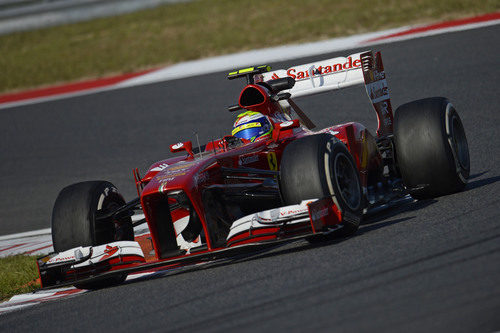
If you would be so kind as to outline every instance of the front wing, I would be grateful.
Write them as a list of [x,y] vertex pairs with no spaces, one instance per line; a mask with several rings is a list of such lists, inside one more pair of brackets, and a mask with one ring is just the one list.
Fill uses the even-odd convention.
[[130,241],[122,241],[96,246],[75,248],[59,253],[54,253],[38,258],[37,262],[40,275],[42,288],[50,288],[89,282],[99,279],[159,268],[175,268],[204,263],[223,258],[229,258],[254,251],[259,246],[265,246],[277,242],[306,237],[311,235],[328,233],[342,227],[341,213],[330,197],[321,199],[305,200],[299,204],[263,211],[243,217],[233,222],[227,237],[227,247],[219,249],[201,252],[189,253],[171,258],[146,262],[143,252],[138,242]]
[[232,246],[246,244],[256,242],[267,241],[293,237],[299,235],[329,232],[342,227],[341,223],[341,213],[330,197],[322,199],[304,200],[300,204],[287,206],[260,212],[246,216],[237,220],[232,225],[227,240],[227,245]]

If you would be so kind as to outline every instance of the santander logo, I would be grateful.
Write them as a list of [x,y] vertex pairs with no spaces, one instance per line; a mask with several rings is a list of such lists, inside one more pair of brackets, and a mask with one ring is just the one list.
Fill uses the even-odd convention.
[[[349,56],[345,63],[341,63],[322,65],[312,70],[312,76],[330,74],[347,70],[361,68],[361,60],[357,59],[353,60],[353,58]],[[287,75],[297,80],[302,80],[310,78],[310,70],[301,71],[293,67],[287,70]],[[279,77],[275,72],[271,78],[272,79],[278,79]]]

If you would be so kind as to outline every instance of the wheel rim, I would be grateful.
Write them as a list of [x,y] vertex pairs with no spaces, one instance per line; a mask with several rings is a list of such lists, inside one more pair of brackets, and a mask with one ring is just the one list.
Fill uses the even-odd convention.
[[108,218],[109,219],[99,219],[98,215],[101,211],[104,212],[114,211],[121,206],[112,195],[104,196],[104,199],[99,201],[95,217],[94,216],[95,223],[96,241],[103,244],[115,241],[127,240],[126,236],[126,232],[124,229],[124,222],[120,220]]
[[467,142],[464,129],[462,124],[459,118],[455,115],[453,115],[451,121],[451,134],[450,132],[451,140],[451,146],[455,153],[456,159],[462,169],[468,169],[470,164],[470,160]]
[[339,193],[343,200],[350,209],[354,211],[358,209],[361,203],[361,193],[359,184],[359,180],[357,176],[357,171],[352,164],[350,160],[346,155],[342,153],[338,153],[335,158],[334,163],[334,176]]

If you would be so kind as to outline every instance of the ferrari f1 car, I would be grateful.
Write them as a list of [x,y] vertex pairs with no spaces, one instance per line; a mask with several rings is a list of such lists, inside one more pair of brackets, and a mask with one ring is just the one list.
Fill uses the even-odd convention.
[[[113,184],[105,181],[89,181],[70,185],[61,191],[53,208],[52,235],[55,252],[37,259],[42,286],[46,288],[71,284],[88,289],[99,288],[123,282],[128,273],[164,267],[183,267],[222,258],[229,258],[265,245],[304,238],[310,241],[349,236],[355,233],[364,215],[371,210],[409,195],[416,199],[430,198],[460,191],[466,184],[469,173],[469,153],[464,128],[456,110],[446,98],[436,97],[414,101],[400,106],[393,115],[386,78],[380,54],[369,51],[274,71],[268,66],[253,67],[230,72],[228,79],[246,78],[247,84],[240,93],[238,104],[229,107],[229,111],[248,110],[265,116],[271,124],[270,130],[261,139],[249,140],[231,135],[194,147],[191,141],[170,145],[171,152],[181,155],[154,163],[142,177],[136,168],[134,174],[138,195],[136,199],[126,202]],[[363,83],[378,118],[378,126],[375,136],[359,123],[351,122],[313,131],[314,125],[292,98],[330,91]],[[134,237],[134,226],[146,222],[151,236],[142,241]],[[131,216],[144,216],[133,223]]]

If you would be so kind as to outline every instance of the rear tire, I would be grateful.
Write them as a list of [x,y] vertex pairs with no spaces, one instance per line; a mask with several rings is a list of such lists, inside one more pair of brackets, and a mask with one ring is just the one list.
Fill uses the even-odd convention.
[[362,191],[358,171],[353,158],[345,145],[333,136],[326,134],[316,134],[299,139],[289,144],[284,150],[281,161],[279,182],[282,199],[285,205],[299,204],[302,200],[329,197],[333,197],[334,201],[342,212],[343,226],[336,235],[349,236],[355,233],[359,226],[361,220],[363,205]]
[[463,125],[458,114],[453,106],[445,97],[434,97],[415,101],[400,106],[395,112],[394,127],[394,134],[397,162],[405,186],[409,188],[412,196],[417,199],[431,198],[454,193],[463,189],[467,182],[470,170],[470,159],[467,141]]
[[[52,216],[52,239],[55,252],[60,252],[81,246],[95,246],[122,240],[134,240],[134,236],[131,218],[127,217],[116,220],[109,219],[101,220],[96,219],[97,213],[113,210],[125,204],[125,201],[113,184],[105,181],[88,181],[71,185],[63,189],[59,194],[54,205]],[[75,286],[84,289],[96,289],[118,284],[125,280],[126,275],[116,277],[112,277]]]

